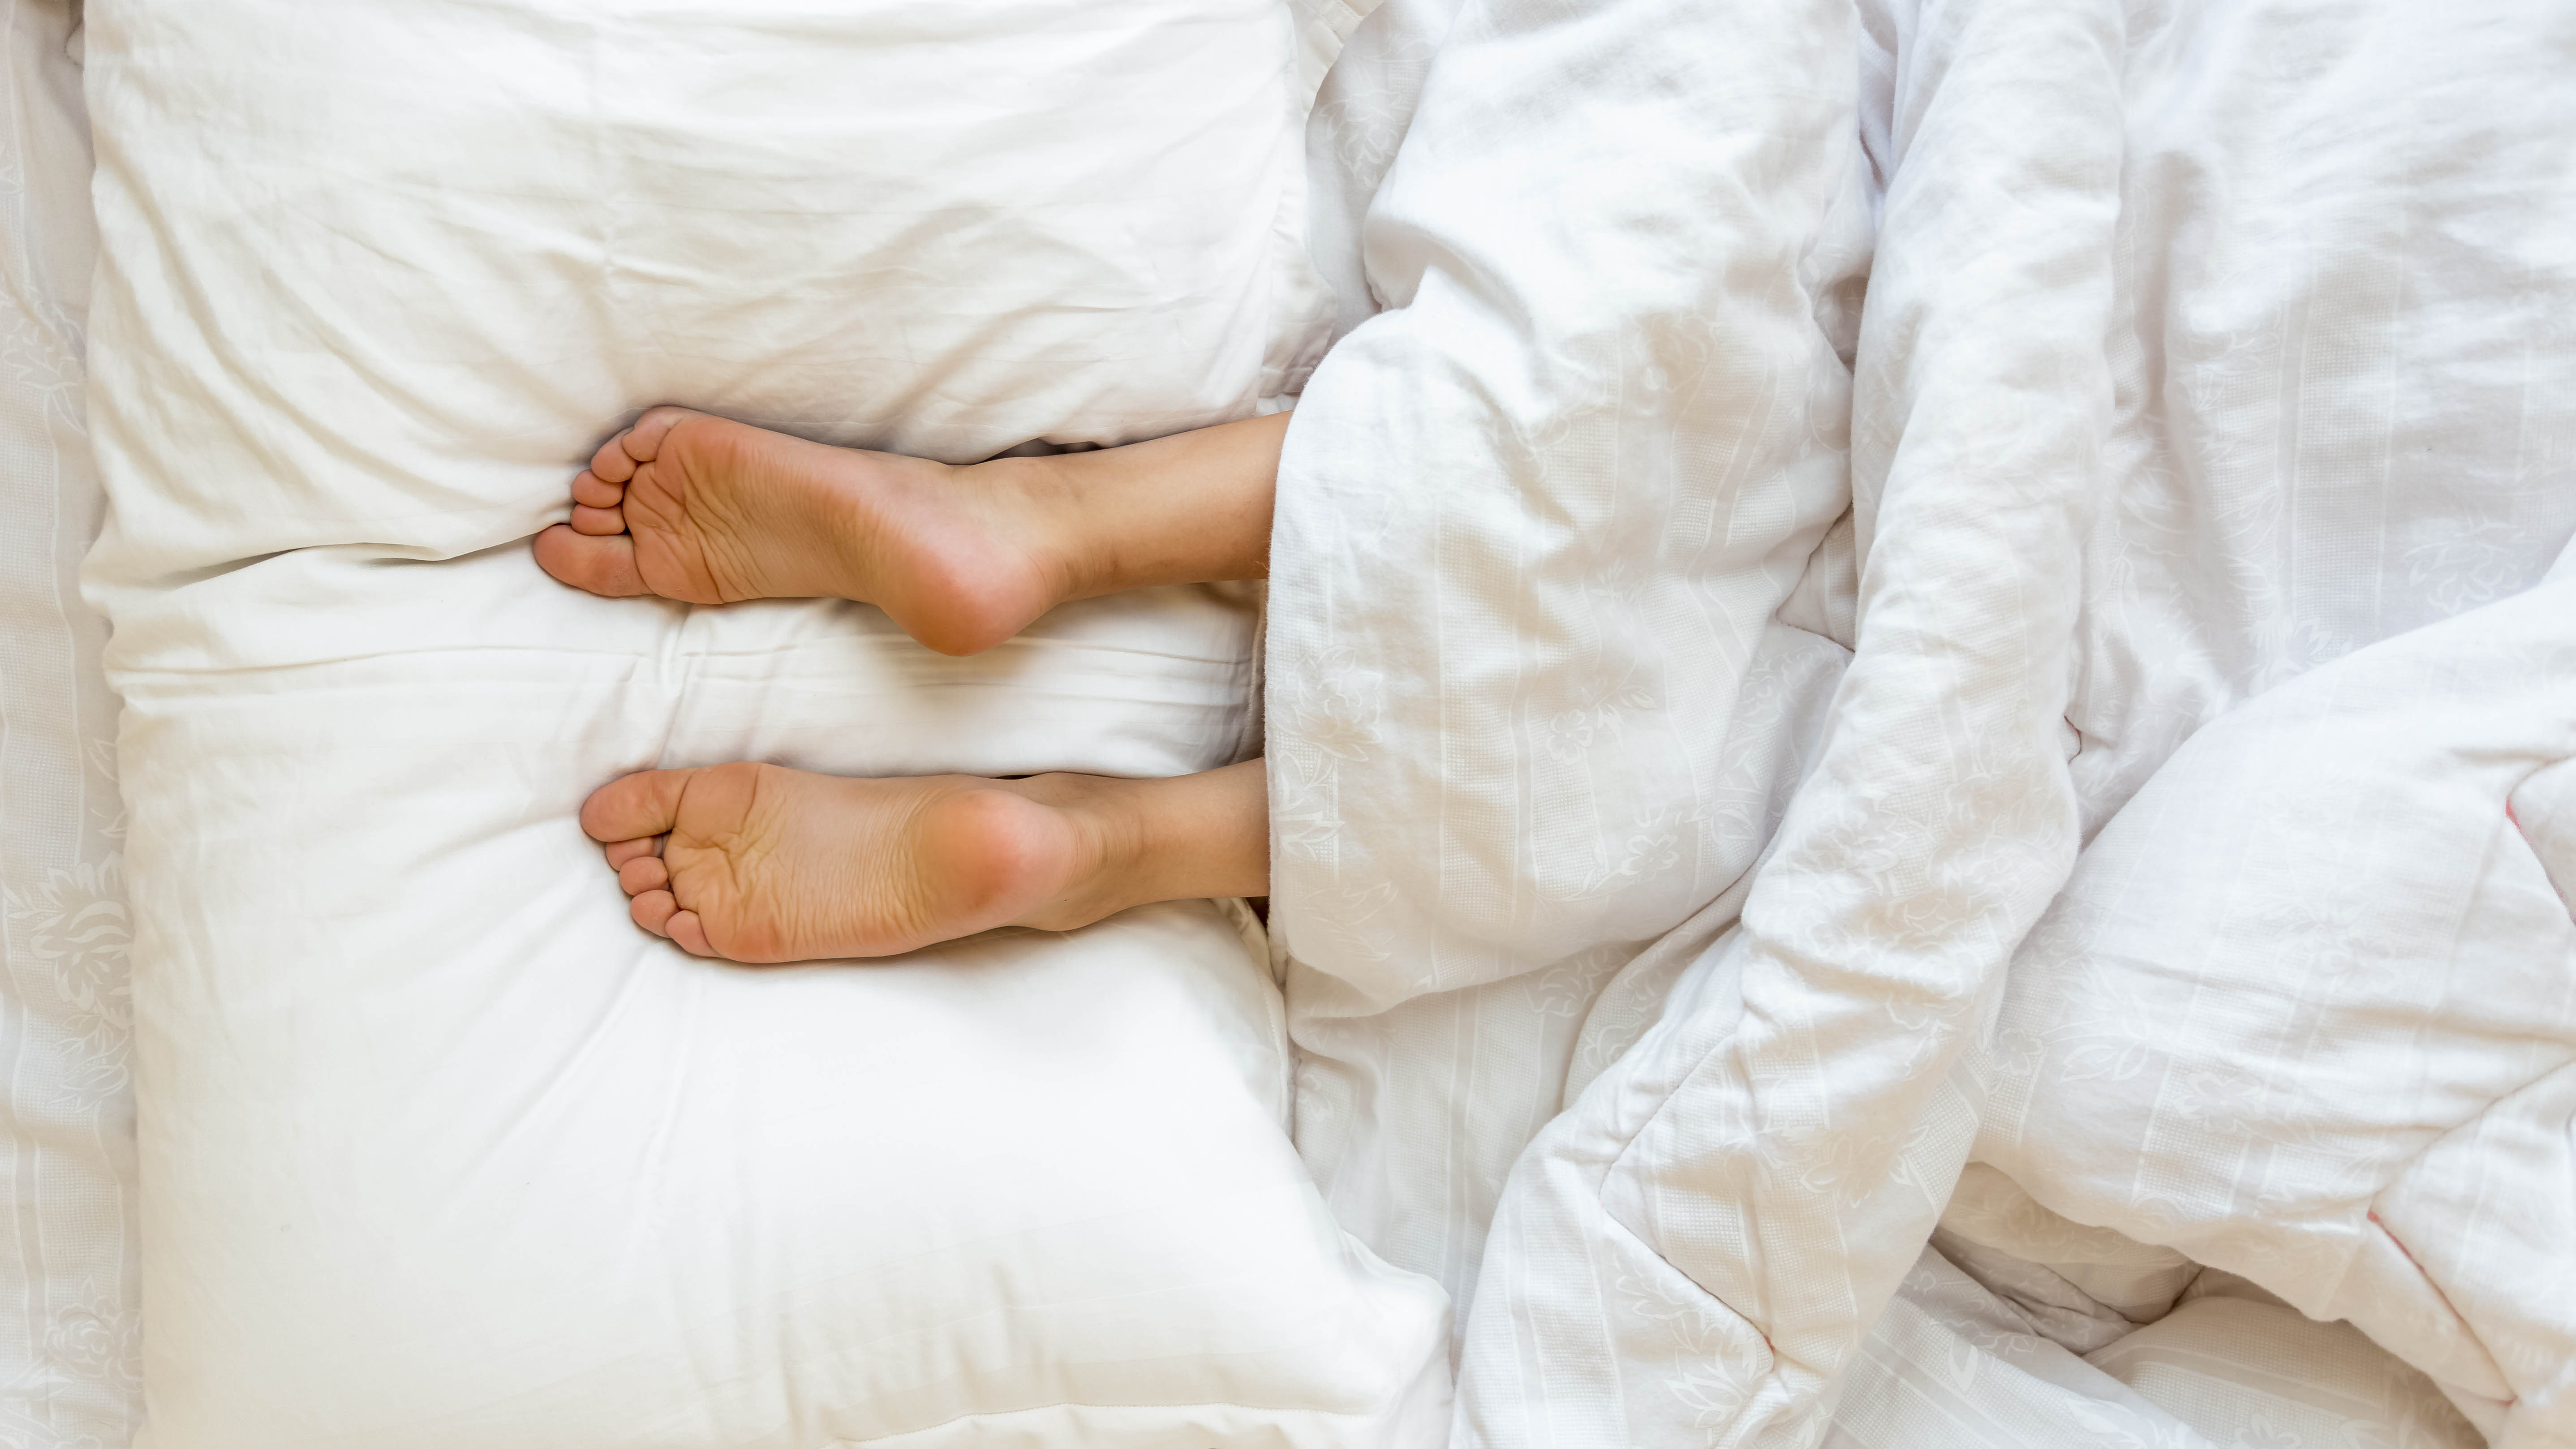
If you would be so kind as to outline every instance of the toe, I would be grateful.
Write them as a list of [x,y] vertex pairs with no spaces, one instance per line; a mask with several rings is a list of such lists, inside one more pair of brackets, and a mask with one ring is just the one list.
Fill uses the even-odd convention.
[[604,854],[611,869],[621,871],[631,861],[640,857],[660,855],[665,836],[648,837],[608,842],[604,848]]
[[677,911],[675,896],[667,890],[656,890],[635,896],[630,903],[630,915],[635,924],[658,936],[669,936],[668,923]]
[[581,826],[592,839],[604,842],[630,842],[663,834],[671,828],[692,770],[653,770],[627,775],[600,787],[588,797],[580,813]]
[[626,536],[596,537],[579,533],[567,525],[556,524],[539,533],[534,544],[536,560],[544,571],[565,584],[607,597],[629,597],[647,593],[637,567],[632,539]]
[[629,453],[625,445],[632,428],[611,438],[597,449],[590,462],[587,472],[605,484],[622,487],[631,478],[639,460]]
[[632,859],[619,869],[618,875],[621,888],[630,896],[669,888],[671,881],[669,870],[662,858],[648,854]]
[[659,455],[663,442],[676,424],[695,415],[690,409],[664,405],[648,409],[635,424],[610,445],[629,461],[628,472],[631,476],[632,466],[652,461]]
[[570,512],[569,525],[577,534],[601,537],[617,535],[626,532],[625,520],[621,509],[588,506],[577,503]]
[[699,916],[694,912],[682,910],[668,916],[663,933],[691,954],[704,957],[714,957],[719,954],[713,949]]
[[608,483],[591,470],[586,469],[573,480],[571,493],[575,503],[593,508],[605,509],[617,507],[623,501],[624,491],[623,485]]

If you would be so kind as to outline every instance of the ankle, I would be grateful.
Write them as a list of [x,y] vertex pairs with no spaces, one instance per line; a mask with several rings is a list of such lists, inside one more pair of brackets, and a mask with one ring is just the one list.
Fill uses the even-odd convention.
[[1135,781],[1057,772],[999,784],[1054,813],[1072,844],[1063,883],[1055,893],[1023,916],[1017,924],[1048,930],[1073,930],[1157,897],[1142,892],[1152,851],[1144,815],[1134,807]]
[[950,480],[967,488],[991,509],[994,526],[1044,579],[1051,605],[1117,590],[1111,562],[1088,533],[1083,505],[1084,481],[1078,468],[1068,467],[1066,456],[1002,457],[956,470],[964,477]]
[[1264,894],[1268,886],[1268,836],[1265,765],[1257,760],[1191,775],[1154,779],[1127,779],[1069,774],[1043,775],[1003,784],[1056,813],[1072,846],[1063,890],[1020,923],[1048,929],[1072,929],[1134,906],[1169,900]]

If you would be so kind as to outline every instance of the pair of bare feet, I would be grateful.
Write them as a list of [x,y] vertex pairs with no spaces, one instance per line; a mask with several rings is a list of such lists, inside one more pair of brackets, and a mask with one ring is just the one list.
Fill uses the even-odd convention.
[[[652,595],[706,606],[767,597],[840,597],[874,604],[929,648],[966,655],[1005,641],[1058,602],[1158,584],[1258,577],[1265,571],[1271,499],[1285,416],[1248,420],[1130,447],[1049,458],[1006,458],[966,467],[819,444],[686,410],[658,407],[604,445],[574,482],[572,518],[535,539],[537,563],[560,581],[605,596]],[[696,954],[754,963],[892,954],[1007,924],[1068,930],[1145,901],[1263,893],[1267,879],[1266,788],[1259,760],[1195,776],[1143,781],[1059,774],[1004,781],[961,776],[852,780],[751,763],[630,774],[595,791],[580,813],[584,831],[603,844],[638,924]]]

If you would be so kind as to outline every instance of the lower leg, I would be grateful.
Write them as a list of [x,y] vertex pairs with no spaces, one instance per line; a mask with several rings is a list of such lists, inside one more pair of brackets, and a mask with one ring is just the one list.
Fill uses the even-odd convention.
[[1186,432],[1117,448],[1036,458],[1001,458],[973,469],[1024,498],[1028,525],[1047,555],[1062,560],[1065,598],[1081,598],[1155,585],[1266,578],[1277,470],[1290,415],[1281,413]]
[[1138,780],[1056,773],[998,783],[1069,816],[1093,846],[1081,869],[1049,900],[1028,913],[1020,923],[1046,929],[1069,930],[1134,906],[1168,900],[1267,895],[1268,887],[1267,789],[1264,761],[1254,760],[1216,770],[1169,778]]

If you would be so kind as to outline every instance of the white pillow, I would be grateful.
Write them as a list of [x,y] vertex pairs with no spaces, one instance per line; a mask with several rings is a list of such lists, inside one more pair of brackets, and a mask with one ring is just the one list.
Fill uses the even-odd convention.
[[1324,313],[1298,251],[1300,40],[1279,0],[943,5],[831,0],[283,5],[270,0],[92,0],[89,60],[104,249],[92,352],[95,444],[114,508],[89,584],[114,621],[134,898],[148,1449],[1073,1443],[1325,1445],[1436,1442],[1445,1429],[1446,1307],[1434,1287],[1380,1266],[1332,1223],[1284,1136],[1286,1054],[1275,987],[1215,906],[1175,903],[1067,936],[1003,932],[891,964],[752,971],[692,960],[639,933],[574,813],[591,787],[634,768],[752,758],[846,773],[1200,770],[1250,749],[1251,607],[1238,590],[1170,590],[1073,606],[986,657],[937,657],[859,605],[794,601],[706,611],[575,594],[538,573],[523,540],[565,511],[567,478],[604,435],[649,403],[678,401],[824,438],[967,459],[1031,439],[1110,442],[1245,414],[1305,366]]

